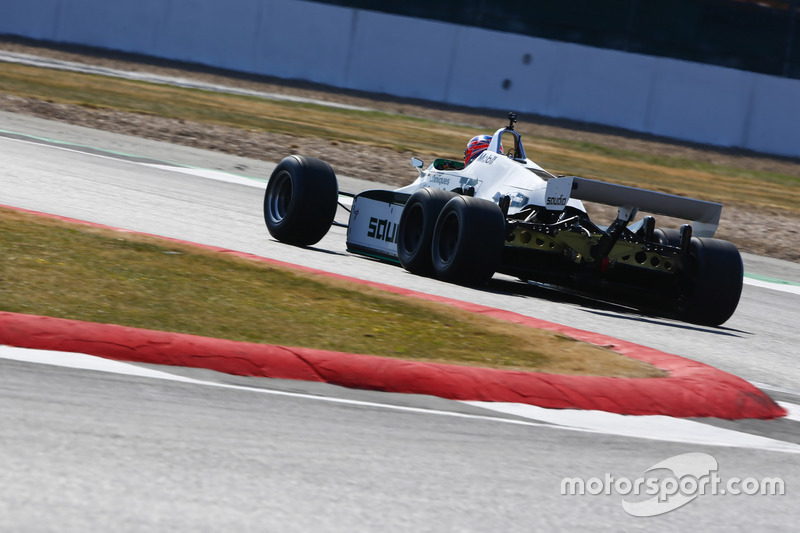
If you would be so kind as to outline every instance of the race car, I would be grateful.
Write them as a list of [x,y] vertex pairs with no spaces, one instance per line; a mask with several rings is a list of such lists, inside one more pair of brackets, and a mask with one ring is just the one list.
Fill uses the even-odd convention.
[[[470,286],[483,286],[498,272],[527,282],[577,293],[698,324],[719,326],[730,318],[738,305],[743,282],[743,263],[735,244],[714,238],[723,206],[719,204],[577,177],[554,175],[527,158],[520,133],[515,130],[516,115],[510,112],[508,125],[495,131],[488,148],[466,166],[462,161],[439,158],[426,168],[420,159],[411,159],[419,175],[412,184],[395,190],[376,189],[355,193],[340,193],[334,171],[328,163],[315,158],[295,155],[284,158],[271,174],[264,198],[264,218],[270,234],[280,242],[307,247],[320,241],[334,223],[347,228],[347,251],[399,264],[412,273]],[[617,217],[607,225],[590,220],[584,201],[617,207]],[[679,228],[656,228],[654,214],[690,221]],[[334,221],[339,206],[350,212],[347,223]]]

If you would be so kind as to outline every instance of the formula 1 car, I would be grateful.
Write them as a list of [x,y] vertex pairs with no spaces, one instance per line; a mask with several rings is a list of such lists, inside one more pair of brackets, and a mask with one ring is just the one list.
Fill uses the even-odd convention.
[[[713,238],[723,206],[713,203],[577,177],[555,176],[526,157],[520,134],[515,130],[516,114],[509,113],[509,125],[496,131],[487,149],[469,164],[449,159],[436,159],[427,169],[417,157],[411,160],[419,175],[411,185],[394,190],[369,190],[356,194],[340,193],[333,169],[324,161],[304,156],[285,157],[270,176],[264,199],[264,218],[271,236],[282,242],[305,247],[317,243],[334,224],[347,228],[346,246],[350,252],[399,263],[410,272],[459,284],[481,286],[499,272],[530,282],[574,292],[703,325],[717,326],[727,321],[737,308],[743,283],[743,263],[736,245]],[[591,220],[582,201],[611,205],[618,208],[616,219],[604,226]],[[677,228],[656,228],[653,213],[693,222]],[[333,221],[339,205],[350,210],[348,224]],[[340,201],[340,194],[353,200],[350,205]],[[634,223],[639,210],[648,214]]]

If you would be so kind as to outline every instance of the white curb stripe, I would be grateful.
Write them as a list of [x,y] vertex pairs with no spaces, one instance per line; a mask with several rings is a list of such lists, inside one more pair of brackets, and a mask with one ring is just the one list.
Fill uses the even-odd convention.
[[[143,367],[84,354],[18,348],[0,345],[0,358],[25,362],[113,373],[199,385],[359,406],[377,407],[391,410],[478,420],[588,433],[614,435],[626,437],[709,446],[749,448],[787,453],[800,453],[800,446],[795,444],[709,425],[694,421],[663,416],[629,416],[597,411],[547,409],[530,405],[494,402],[460,402],[468,405],[525,418],[531,421],[526,421],[437,410],[312,395],[217,383],[193,379]],[[796,406],[792,406],[792,412],[800,413]]]

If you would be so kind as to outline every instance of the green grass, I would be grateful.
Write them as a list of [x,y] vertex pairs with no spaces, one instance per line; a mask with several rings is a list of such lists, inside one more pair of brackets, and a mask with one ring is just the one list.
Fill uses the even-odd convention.
[[431,361],[550,372],[646,377],[663,375],[659,370],[602,348],[552,333],[503,322],[446,306],[390,294],[357,284],[296,272],[257,261],[241,259],[171,241],[63,222],[0,208],[0,310],[192,334],[250,342],[294,346]]
[[557,139],[536,140],[535,149],[526,151],[537,153],[539,164],[558,173],[579,176],[727,204],[731,203],[760,207],[776,207],[800,216],[800,177],[790,175],[732,167],[667,155],[656,155],[606,147],[588,143]]
[[713,164],[708,162],[661,154],[644,153],[614,148],[586,142],[554,138],[543,138],[542,140],[568,147],[576,151],[591,154],[595,154],[626,161],[634,161],[667,168],[705,172],[723,177],[732,177],[763,180],[780,186],[797,187],[800,183],[800,176],[781,174],[771,172],[750,170],[731,166]]
[[0,73],[0,92],[60,103],[79,105],[95,108],[107,108],[179,119],[300,136],[309,136],[338,141],[351,142],[394,149],[400,148],[426,153],[461,152],[464,137],[468,138],[473,130],[463,127],[450,126],[419,118],[399,116],[373,111],[348,110],[303,103],[267,100],[254,97],[235,95],[78,73],[56,71],[6,63]]

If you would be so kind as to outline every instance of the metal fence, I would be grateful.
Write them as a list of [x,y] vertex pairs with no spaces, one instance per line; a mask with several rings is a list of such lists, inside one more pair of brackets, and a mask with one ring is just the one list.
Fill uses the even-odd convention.
[[794,38],[798,28],[798,0],[505,0],[501,2],[492,0],[313,0],[318,2],[435,20],[605,48],[706,63],[778,76],[800,78],[800,38]]

